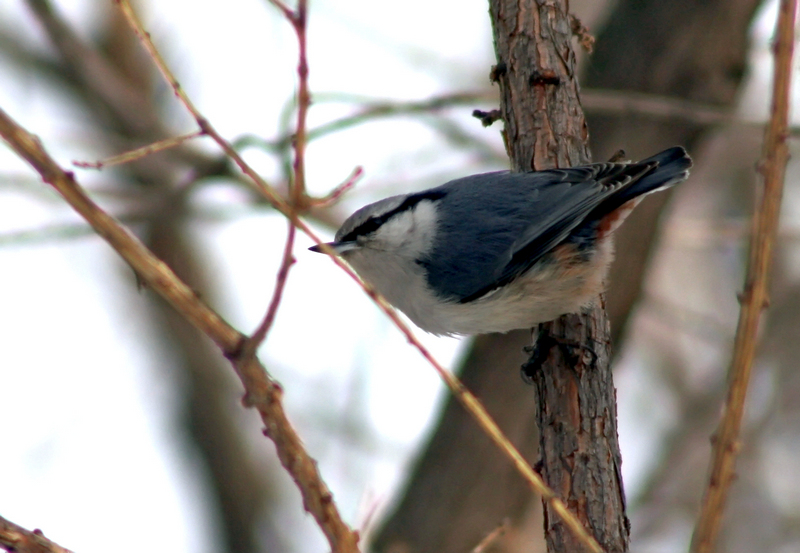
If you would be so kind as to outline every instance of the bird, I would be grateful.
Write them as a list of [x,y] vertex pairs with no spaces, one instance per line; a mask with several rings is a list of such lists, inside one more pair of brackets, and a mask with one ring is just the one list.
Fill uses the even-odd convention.
[[360,277],[425,332],[441,336],[485,334],[532,327],[593,305],[605,288],[608,270],[614,255],[613,234],[645,195],[674,186],[687,178],[693,162],[683,147],[675,146],[638,162],[603,161],[574,167],[522,172],[500,171],[466,176],[424,191],[389,197],[356,210],[339,228],[332,242],[311,246],[310,251],[340,255]]

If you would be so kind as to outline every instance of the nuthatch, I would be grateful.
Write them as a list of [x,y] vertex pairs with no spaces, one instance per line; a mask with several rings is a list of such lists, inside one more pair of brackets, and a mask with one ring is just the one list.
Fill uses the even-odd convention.
[[[668,188],[686,179],[693,161],[682,147],[673,147],[640,162],[605,162],[570,168],[517,173],[505,171],[467,176],[425,191],[390,197],[359,209],[345,221],[328,246],[344,258],[357,273],[423,330],[438,335],[476,334],[529,328],[592,304],[602,291],[613,254],[613,232],[646,194]],[[320,253],[319,245],[309,249]]]

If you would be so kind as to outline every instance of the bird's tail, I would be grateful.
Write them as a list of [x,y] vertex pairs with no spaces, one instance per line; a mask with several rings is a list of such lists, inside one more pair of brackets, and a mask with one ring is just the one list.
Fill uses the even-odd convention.
[[651,170],[644,172],[642,176],[612,195],[599,206],[588,219],[599,218],[615,210],[630,201],[642,196],[671,187],[687,178],[693,163],[691,158],[683,147],[677,146],[663,151],[651,157],[631,165],[630,168],[639,167],[643,168],[648,165],[652,166]]
[[675,146],[639,162],[639,164],[659,163],[654,171],[648,174],[629,188],[636,192],[633,196],[650,193],[670,187],[686,179],[693,164],[692,159],[683,147]]

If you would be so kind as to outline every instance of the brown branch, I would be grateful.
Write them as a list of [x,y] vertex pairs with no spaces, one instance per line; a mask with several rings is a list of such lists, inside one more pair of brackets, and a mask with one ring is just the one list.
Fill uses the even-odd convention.
[[[273,1],[292,25],[297,36],[299,53],[298,69],[299,87],[297,99],[298,106],[297,125],[293,143],[295,152],[293,181],[290,188],[291,204],[296,210],[304,210],[309,203],[305,188],[305,161],[307,114],[310,103],[310,95],[308,89],[307,37],[307,0],[299,0],[296,11],[292,11],[279,1]],[[251,337],[245,342],[241,354],[243,358],[254,357],[259,346],[263,342],[273,323],[279,306],[290,269],[294,262],[293,251],[296,232],[296,228],[292,221],[295,217],[289,217],[288,232],[281,265],[276,280],[275,289],[266,314],[261,324]]]
[[149,144],[145,146],[95,162],[75,161],[72,162],[74,166],[87,169],[101,169],[110,166],[132,162],[152,154],[166,150],[177,146],[189,140],[203,135],[203,131],[196,131],[191,133],[169,138]]
[[[314,140],[364,123],[382,117],[389,117],[436,112],[453,106],[468,105],[483,102],[497,101],[496,93],[477,92],[458,92],[436,96],[422,100],[404,101],[382,100],[371,100],[362,103],[362,107],[356,113],[338,118],[307,131],[307,141]],[[235,142],[237,147],[256,145],[274,151],[282,150],[290,145],[294,137],[292,133],[278,136],[275,140],[265,140],[252,136],[245,136]]]
[[292,21],[294,17],[294,12],[287,6],[279,0],[269,0],[269,2],[279,9],[288,20]]
[[484,553],[494,546],[495,542],[505,534],[509,529],[511,525],[509,520],[504,520],[503,523],[486,535],[476,547],[472,549],[471,553]]
[[168,266],[158,259],[136,238],[96,205],[75,182],[74,175],[61,169],[42,147],[39,140],[14,122],[4,111],[0,110],[0,133],[14,150],[40,173],[44,181],[51,185],[123,258],[134,270],[140,279],[165,299],[194,326],[209,337],[231,361],[246,391],[244,403],[258,410],[265,425],[265,433],[274,441],[280,460],[297,484],[303,497],[305,507],[315,518],[328,539],[333,551],[339,553],[352,553],[357,551],[358,536],[343,521],[332,499],[332,495],[322,480],[314,460],[309,456],[285,414],[281,400],[282,390],[255,357],[244,358],[238,355],[246,338],[201,301],[194,292],[181,281]]
[[680,120],[699,125],[714,125],[742,121],[733,109],[663,95],[625,90],[613,90],[594,88],[581,89],[581,104],[585,112],[596,114],[607,114],[618,115],[635,114],[659,119]]
[[10,553],[72,553],[71,551],[60,546],[45,537],[40,530],[29,531],[22,527],[13,523],[0,516],[0,548],[4,549]]
[[736,459],[740,446],[739,439],[747,391],[758,340],[758,327],[761,316],[769,301],[768,281],[772,263],[772,250],[777,232],[786,166],[789,156],[787,140],[797,0],[781,0],[777,27],[777,39],[774,47],[775,63],[771,115],[765,134],[763,154],[760,170],[764,177],[764,187],[760,202],[754,214],[749,260],[729,377],[730,381],[724,415],[715,438],[708,485],[692,542],[692,552],[707,553],[713,551],[720,526],[728,491],[734,477]]
[[327,207],[335,203],[347,192],[352,189],[363,174],[363,169],[361,166],[357,166],[343,183],[337,186],[329,193],[322,197],[309,199],[312,207]]
[[289,221],[286,241],[281,264],[276,279],[274,291],[268,309],[262,322],[254,333],[243,346],[241,356],[246,358],[255,356],[256,351],[259,346],[264,340],[271,327],[274,322],[291,266],[295,263],[296,260],[293,255],[293,250],[296,232],[296,227]]
[[299,82],[298,87],[297,100],[298,106],[296,131],[293,142],[295,151],[295,159],[293,163],[294,173],[294,180],[292,188],[292,202],[297,208],[302,209],[307,201],[305,175],[305,153],[307,140],[306,131],[307,112],[311,101],[308,86],[307,39],[306,31],[308,14],[307,5],[307,0],[298,0],[297,8],[290,19],[296,33],[298,42],[298,65],[297,69]]

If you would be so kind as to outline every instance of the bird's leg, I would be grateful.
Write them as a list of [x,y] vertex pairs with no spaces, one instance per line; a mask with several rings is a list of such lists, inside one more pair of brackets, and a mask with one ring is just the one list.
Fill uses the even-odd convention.
[[521,367],[521,376],[524,382],[530,385],[534,384],[534,378],[539,370],[541,370],[553,347],[558,346],[563,356],[571,367],[578,365],[584,352],[588,352],[593,358],[588,365],[592,365],[597,362],[598,355],[591,346],[583,343],[571,341],[555,337],[540,324],[534,330],[534,336],[532,345],[523,347],[524,352],[530,357]]

